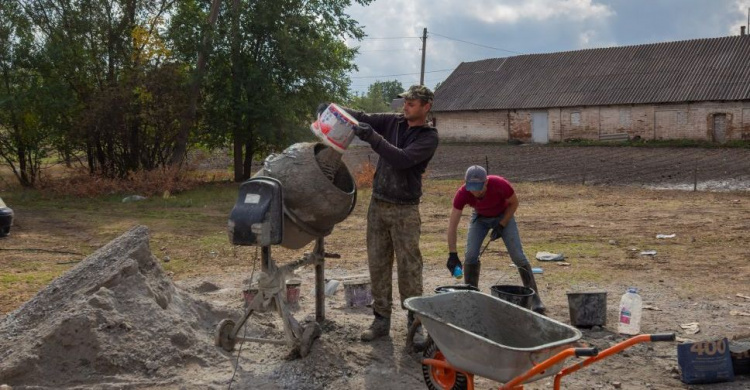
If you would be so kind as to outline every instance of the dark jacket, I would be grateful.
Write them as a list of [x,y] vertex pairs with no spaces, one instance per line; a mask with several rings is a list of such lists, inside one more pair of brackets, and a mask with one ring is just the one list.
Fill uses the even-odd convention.
[[373,198],[392,203],[401,204],[418,204],[422,193],[422,176],[438,145],[438,136],[437,129],[427,125],[415,127],[410,127],[402,114],[368,114],[356,111],[348,110],[358,121],[367,123],[372,126],[376,133],[366,140],[380,157],[378,163],[373,182]]

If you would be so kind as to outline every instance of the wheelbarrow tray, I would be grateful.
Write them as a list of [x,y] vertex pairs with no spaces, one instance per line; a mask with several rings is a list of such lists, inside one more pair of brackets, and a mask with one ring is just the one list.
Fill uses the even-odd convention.
[[[408,298],[405,303],[406,308],[414,312],[449,363],[460,370],[504,383],[508,382],[561,351],[574,345],[583,335],[575,328],[495,297],[476,291],[457,291],[428,296]],[[564,361],[529,379],[526,384],[555,374],[563,368]]]

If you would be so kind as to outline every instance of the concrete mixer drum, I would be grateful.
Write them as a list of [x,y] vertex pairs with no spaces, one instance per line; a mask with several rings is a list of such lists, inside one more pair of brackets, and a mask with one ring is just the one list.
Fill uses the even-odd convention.
[[336,224],[344,220],[352,211],[356,202],[356,182],[345,164],[339,163],[341,155],[322,143],[298,143],[289,147],[279,154],[270,155],[264,162],[263,168],[256,173],[255,177],[261,176],[274,178],[280,182],[284,191],[284,230],[281,245],[290,249],[300,249],[315,239],[329,235]]

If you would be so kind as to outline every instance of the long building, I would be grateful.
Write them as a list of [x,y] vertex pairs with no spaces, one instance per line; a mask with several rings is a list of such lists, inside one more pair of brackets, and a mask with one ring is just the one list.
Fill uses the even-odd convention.
[[646,140],[681,139],[720,141],[750,139],[750,36],[736,36],[542,54],[533,54],[461,63],[436,90],[432,112],[442,140],[464,142],[517,141],[543,143],[573,139],[608,140],[641,138]]

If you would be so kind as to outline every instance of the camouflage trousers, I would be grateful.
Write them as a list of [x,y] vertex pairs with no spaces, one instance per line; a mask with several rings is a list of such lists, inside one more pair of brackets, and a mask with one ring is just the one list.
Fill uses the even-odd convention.
[[402,308],[405,299],[415,296],[421,296],[423,291],[422,280],[423,259],[419,247],[421,228],[421,221],[418,205],[401,205],[377,200],[373,198],[369,207],[367,219],[367,240],[368,262],[374,301],[372,306],[375,313],[387,318],[391,318],[393,298],[392,294],[394,253],[397,264],[398,285]]

